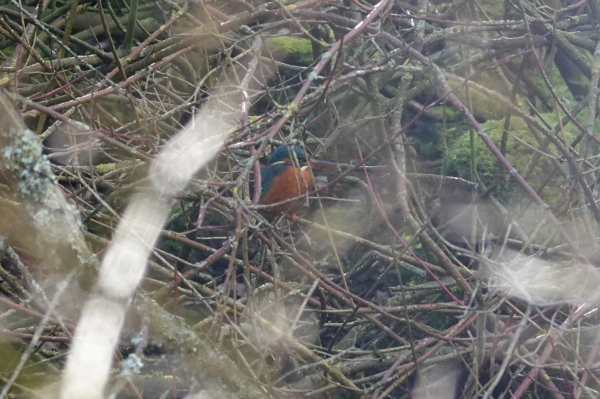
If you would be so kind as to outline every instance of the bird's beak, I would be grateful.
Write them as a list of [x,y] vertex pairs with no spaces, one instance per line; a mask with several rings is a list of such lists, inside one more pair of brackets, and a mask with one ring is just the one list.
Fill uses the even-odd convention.
[[321,168],[332,167],[337,166],[337,164],[333,162],[326,161],[322,160],[312,159],[308,161],[308,162],[312,168]]

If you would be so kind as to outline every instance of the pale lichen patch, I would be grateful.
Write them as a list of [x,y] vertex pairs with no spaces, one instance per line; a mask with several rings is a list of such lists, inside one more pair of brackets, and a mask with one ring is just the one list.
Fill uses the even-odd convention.
[[35,201],[43,201],[47,200],[47,196],[52,192],[55,182],[55,178],[52,172],[50,164],[46,157],[42,153],[42,146],[34,132],[28,129],[17,132],[15,127],[5,134],[11,138],[18,136],[17,140],[9,140],[12,142],[3,148],[2,169],[9,173],[16,183],[16,187],[20,196]]

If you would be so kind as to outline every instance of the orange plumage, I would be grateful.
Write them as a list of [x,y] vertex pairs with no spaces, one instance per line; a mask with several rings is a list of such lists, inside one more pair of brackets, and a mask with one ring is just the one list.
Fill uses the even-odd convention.
[[306,166],[300,168],[290,165],[286,165],[284,170],[274,178],[269,188],[261,198],[260,203],[264,205],[270,205],[298,197],[297,200],[287,202],[270,208],[270,212],[277,214],[289,213],[293,215],[306,203],[306,193],[314,186],[314,179],[310,169]]

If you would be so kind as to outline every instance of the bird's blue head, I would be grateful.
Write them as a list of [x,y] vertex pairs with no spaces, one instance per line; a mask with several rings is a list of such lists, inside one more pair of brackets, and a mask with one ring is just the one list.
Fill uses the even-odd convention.
[[300,167],[301,164],[309,164],[313,167],[317,168],[337,166],[335,163],[321,160],[311,160],[309,161],[302,147],[295,145],[293,146],[280,146],[275,149],[268,159],[267,164],[261,171],[261,175],[262,195],[265,195],[271,186],[274,179],[288,167]]
[[292,160],[294,163],[294,158],[293,153],[300,163],[307,161],[305,153],[303,149],[299,145],[295,145],[291,147],[285,146],[280,146],[275,149],[268,159],[267,164],[270,165],[275,163],[284,161],[288,159]]
[[266,167],[263,168],[261,173],[262,187],[262,195],[265,195],[270,188],[273,181],[277,176],[285,170],[286,166],[291,165],[298,166],[294,158],[294,153],[297,161],[301,163],[306,162],[306,157],[303,149],[297,145],[292,146],[280,146],[275,149],[268,159]]

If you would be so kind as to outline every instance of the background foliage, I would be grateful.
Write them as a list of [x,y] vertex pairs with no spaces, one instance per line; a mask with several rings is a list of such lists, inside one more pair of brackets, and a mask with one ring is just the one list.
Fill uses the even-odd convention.
[[[600,75],[600,0],[319,1],[315,0],[253,1],[112,0],[99,2],[53,0],[49,2],[4,1],[0,7],[0,84],[4,90],[0,163],[0,264],[0,397],[56,396],[83,304],[96,291],[99,264],[131,198],[146,191],[151,162],[185,126],[201,125],[200,114],[210,102],[224,103],[221,117],[229,132],[216,157],[168,202],[170,210],[124,323],[105,394],[123,398],[214,396],[241,397],[558,398],[599,396],[598,263],[598,83]],[[310,156],[335,161],[338,167],[313,171],[318,183],[297,218],[274,216],[259,202],[260,187],[254,178],[275,146],[300,144]]]

